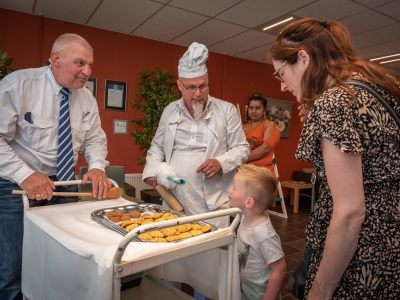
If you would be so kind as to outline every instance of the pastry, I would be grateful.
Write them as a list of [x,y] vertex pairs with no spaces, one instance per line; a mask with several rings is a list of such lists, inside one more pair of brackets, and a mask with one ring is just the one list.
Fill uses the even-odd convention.
[[194,230],[201,230],[202,227],[204,227],[196,223],[192,223],[191,225],[192,225],[191,229]]
[[202,227],[201,230],[204,234],[205,233],[208,232],[212,230],[212,226],[208,224],[203,225],[205,226],[200,226]]
[[155,242],[166,242],[168,241],[164,238],[152,238],[151,240]]
[[141,218],[146,219],[153,219],[152,215],[148,214],[145,214],[141,216],[143,217]]
[[116,210],[112,213],[115,215],[120,216],[125,213],[124,212],[123,210]]
[[139,224],[131,224],[127,226],[126,229],[127,231],[131,231],[136,228],[139,227]]
[[123,214],[120,218],[121,222],[122,221],[130,220],[131,218],[132,217],[128,214]]
[[121,218],[118,216],[111,216],[113,217],[109,217],[109,220],[113,222],[117,222],[121,221]]
[[144,234],[140,234],[138,237],[143,240],[151,240],[152,238],[152,236],[148,233],[142,233]]
[[130,212],[130,216],[133,218],[140,218],[141,214],[139,211],[135,210]]
[[176,235],[172,235],[174,236],[168,236],[165,238],[168,242],[172,242],[178,240],[180,240],[180,237]]
[[166,237],[170,236],[174,236],[176,233],[176,229],[172,227],[168,227],[170,228],[165,228],[160,230],[162,234]]
[[203,234],[204,233],[200,230],[192,230],[188,232],[193,236],[195,236]]
[[147,232],[151,235],[152,238],[162,238],[165,236],[160,232],[162,231],[156,230],[154,231]]
[[189,232],[183,232],[185,233],[181,233],[179,236],[179,238],[183,239],[188,238],[192,236]]

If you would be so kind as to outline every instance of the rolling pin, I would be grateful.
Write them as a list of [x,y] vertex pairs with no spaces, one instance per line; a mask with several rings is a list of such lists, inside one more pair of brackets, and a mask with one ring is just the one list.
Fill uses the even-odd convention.
[[161,196],[167,203],[171,209],[177,211],[181,213],[183,213],[184,209],[183,208],[177,199],[173,196],[171,192],[163,186],[161,185],[157,185],[155,188],[157,191]]
[[[117,187],[111,187],[107,192],[106,199],[116,199],[122,196],[123,192],[121,188]],[[53,192],[54,197],[55,196],[91,196],[92,198],[93,194],[92,193],[78,192]],[[14,190],[13,189],[12,194],[24,194],[26,195],[28,193],[24,190]]]

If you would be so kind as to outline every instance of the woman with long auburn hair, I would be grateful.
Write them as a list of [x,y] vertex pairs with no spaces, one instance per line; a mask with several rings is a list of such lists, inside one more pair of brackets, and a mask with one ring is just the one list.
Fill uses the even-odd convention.
[[347,29],[339,22],[323,22],[312,19],[301,19],[286,26],[271,46],[269,55],[276,70],[273,75],[281,82],[281,89],[292,93],[299,103],[300,115],[304,123],[296,155],[297,159],[310,162],[316,167],[318,180],[320,184],[319,196],[314,206],[306,231],[306,244],[313,252],[307,278],[305,293],[306,299],[400,299],[400,127],[384,106],[367,90],[362,87],[346,83],[347,80],[358,80],[370,84],[390,105],[400,116],[400,88],[398,75],[371,62],[357,57]]

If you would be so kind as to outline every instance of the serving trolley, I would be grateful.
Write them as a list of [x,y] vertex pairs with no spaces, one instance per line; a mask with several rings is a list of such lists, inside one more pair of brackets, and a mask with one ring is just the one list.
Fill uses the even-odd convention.
[[[132,205],[132,203],[124,199],[92,201],[30,209],[27,196],[23,195],[25,209],[22,284],[22,292],[29,300],[64,299],[121,299],[121,278],[149,270],[152,279],[157,277],[177,281],[175,276],[183,276],[175,273],[198,273],[188,283],[201,293],[207,296],[207,284],[215,284],[218,295],[215,299],[240,300],[237,250],[235,243],[235,229],[241,220],[241,210],[236,208],[184,217],[140,226],[124,236],[108,228],[90,217],[91,212],[101,208]],[[189,223],[203,221],[217,217],[236,215],[230,227],[223,228],[178,242],[163,243],[141,242],[133,241],[143,232]],[[57,185],[80,184],[80,180],[64,182],[56,182]],[[204,272],[204,267],[208,262],[215,270]],[[216,276],[213,280],[210,276]],[[134,297],[128,299],[140,299]],[[187,264],[189,258],[191,263]],[[114,182],[114,186],[119,186]]]

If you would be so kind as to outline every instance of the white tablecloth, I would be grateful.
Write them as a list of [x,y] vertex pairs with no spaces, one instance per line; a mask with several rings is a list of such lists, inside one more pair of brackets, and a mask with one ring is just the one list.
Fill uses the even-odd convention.
[[[111,299],[113,274],[112,261],[119,242],[123,238],[120,234],[108,228],[91,218],[91,212],[102,208],[129,205],[133,203],[120,198],[120,199],[51,206],[30,210],[25,213],[24,228],[22,283],[22,293],[31,300],[64,299],[96,300],[101,299]],[[226,298],[224,292],[227,264],[227,251],[219,249],[214,249],[157,267],[149,271],[165,279],[188,283],[201,293],[209,297],[222,299]],[[161,253],[175,249],[188,243],[209,239],[226,234],[228,227],[177,243],[144,243],[134,242],[129,244],[123,257],[124,261],[140,260],[157,253]],[[233,299],[240,299],[240,289],[237,259],[233,265],[233,278],[232,291]],[[237,257],[236,246],[234,256]]]

